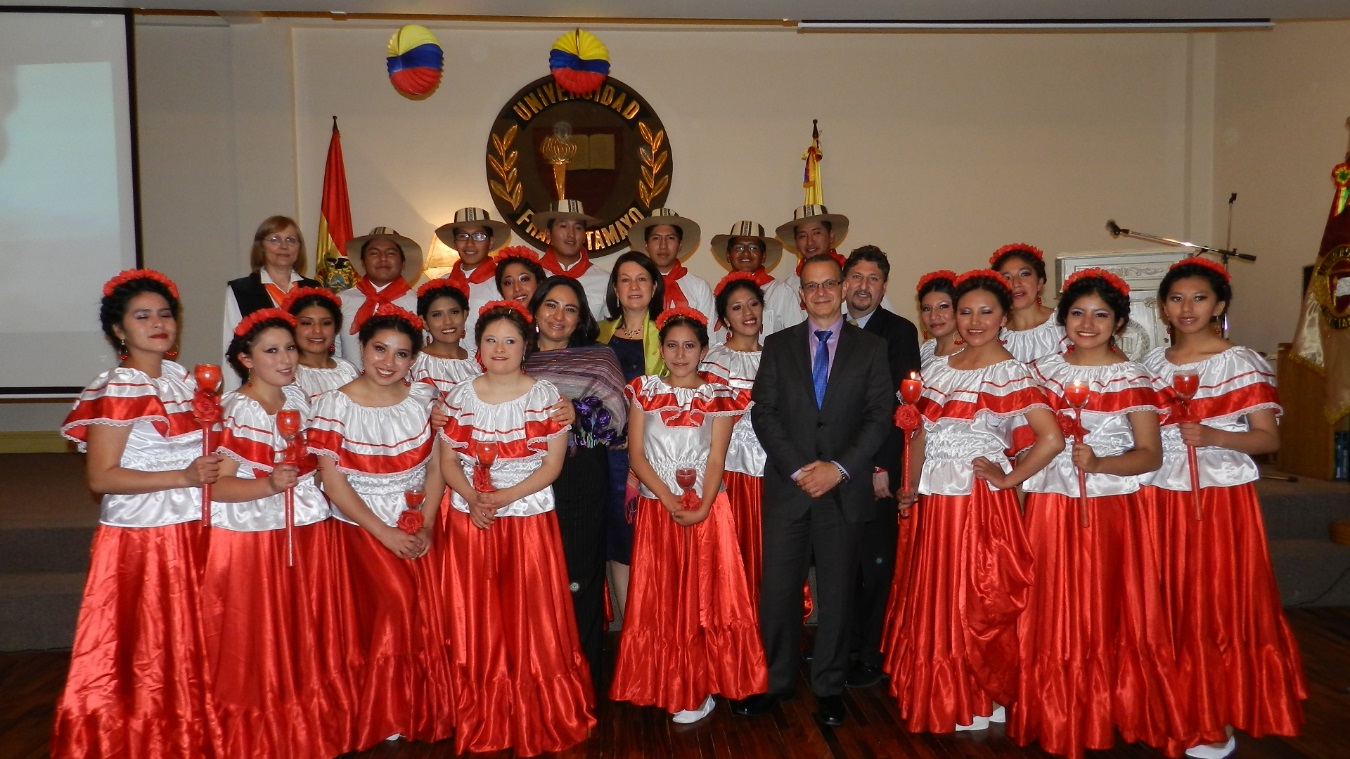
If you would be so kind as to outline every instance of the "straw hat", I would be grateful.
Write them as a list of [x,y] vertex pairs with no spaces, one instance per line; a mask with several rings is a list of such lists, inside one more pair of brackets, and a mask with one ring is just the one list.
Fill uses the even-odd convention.
[[776,231],[776,237],[783,243],[784,247],[800,257],[802,255],[795,245],[795,231],[797,226],[806,221],[829,222],[834,238],[834,245],[836,249],[843,244],[844,240],[848,233],[849,221],[845,215],[830,213],[825,205],[804,205],[794,211],[793,220],[778,227]]
[[446,246],[457,250],[454,238],[457,228],[479,226],[489,230],[493,238],[493,247],[487,252],[490,254],[507,245],[511,240],[511,229],[505,222],[492,220],[487,210],[471,207],[466,207],[456,211],[452,222],[439,227],[435,230],[435,234]]
[[734,270],[727,258],[727,244],[729,240],[738,237],[752,237],[760,239],[765,249],[764,269],[771,271],[781,262],[783,246],[777,239],[767,236],[763,225],[747,220],[742,220],[733,224],[729,234],[713,236],[710,244],[714,258],[729,271]]
[[551,223],[560,220],[575,220],[583,222],[588,228],[600,225],[600,220],[585,213],[582,203],[578,200],[572,199],[551,202],[548,211],[538,212],[533,215],[531,220],[535,227],[542,231],[546,231]]
[[654,226],[667,225],[679,228],[682,235],[678,260],[685,261],[698,250],[701,233],[699,225],[692,220],[681,216],[670,208],[658,208],[652,210],[649,216],[630,228],[628,239],[632,250],[646,253],[646,239],[647,231]]
[[394,241],[402,251],[404,258],[401,276],[410,284],[415,282],[421,277],[423,266],[423,252],[421,246],[410,238],[401,235],[391,228],[385,227],[374,227],[368,235],[351,238],[345,246],[346,255],[353,269],[361,276],[365,275],[364,264],[361,257],[361,249],[370,240],[381,237]]

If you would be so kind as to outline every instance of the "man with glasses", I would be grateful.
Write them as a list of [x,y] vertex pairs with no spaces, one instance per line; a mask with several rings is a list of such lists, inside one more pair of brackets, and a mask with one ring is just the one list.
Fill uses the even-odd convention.
[[[802,322],[804,317],[799,296],[795,287],[768,274],[781,261],[783,247],[779,241],[766,235],[763,226],[752,221],[743,220],[733,224],[729,234],[713,236],[711,246],[714,258],[730,271],[750,273],[765,294],[762,335],[766,336]],[[717,335],[710,335],[715,342],[722,342],[726,335],[719,329]]]
[[463,288],[469,298],[469,311],[466,318],[464,332],[467,338],[466,345],[473,345],[478,311],[487,302],[499,299],[494,277],[497,264],[491,254],[508,244],[511,238],[510,228],[506,223],[490,219],[489,213],[482,208],[467,207],[456,211],[452,222],[436,229],[435,234],[441,242],[458,252],[459,258],[449,273],[443,276]]
[[858,549],[873,503],[872,461],[892,425],[893,393],[884,340],[846,322],[842,314],[842,271],[836,259],[822,253],[806,259],[801,270],[800,296],[807,313],[806,321],[767,337],[753,391],[752,425],[767,456],[763,487],[763,574],[759,622],[769,668],[768,692],[734,705],[735,713],[748,716],[765,715],[794,692],[802,623],[803,588],[812,554],[815,558],[818,622],[809,678],[818,703],[815,718],[824,725],[837,726],[845,721],[842,694],[845,685]]

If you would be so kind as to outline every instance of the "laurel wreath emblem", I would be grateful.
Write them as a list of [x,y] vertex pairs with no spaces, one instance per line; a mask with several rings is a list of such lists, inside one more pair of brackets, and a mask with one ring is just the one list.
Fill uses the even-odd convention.
[[488,155],[488,162],[498,179],[488,181],[492,193],[511,205],[513,210],[520,206],[523,196],[523,187],[519,181],[517,163],[520,151],[510,148],[518,135],[518,125],[513,125],[500,137],[494,133],[489,134],[496,155]]
[[663,129],[653,133],[644,122],[638,122],[639,133],[647,146],[638,148],[641,161],[641,177],[638,183],[638,197],[650,210],[654,198],[658,197],[669,185],[670,177],[667,167],[670,151],[662,149],[665,137],[665,133]]

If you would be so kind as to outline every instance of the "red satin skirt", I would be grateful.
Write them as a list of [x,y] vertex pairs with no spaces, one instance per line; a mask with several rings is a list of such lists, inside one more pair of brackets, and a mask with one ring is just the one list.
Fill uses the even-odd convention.
[[294,566],[287,566],[286,531],[241,532],[211,528],[202,591],[202,613],[210,697],[223,733],[223,757],[297,759],[335,756],[354,748],[351,734],[355,697],[349,677],[346,642],[355,622],[343,579],[335,577],[335,526],[329,520],[294,528]]
[[448,738],[453,730],[453,700],[448,662],[445,649],[444,614],[439,568],[426,557],[413,560],[399,558],[361,527],[344,522],[336,522],[336,577],[346,577],[354,614],[354,634],[346,641],[352,682],[356,691],[353,749],[362,749],[376,744],[394,734],[429,742]]
[[1022,746],[1037,740],[1048,753],[1079,758],[1086,749],[1104,750],[1113,747],[1117,728],[1126,741],[1159,745],[1183,726],[1176,696],[1176,665],[1157,566],[1158,556],[1145,499],[1134,495],[1090,498],[1088,527],[1080,525],[1079,498],[1034,492],[1027,496],[1024,523],[1035,558],[1035,583],[1031,588],[1027,607],[1019,619],[1020,673],[1018,696],[1008,713],[1007,734]]
[[586,739],[590,728],[596,724],[589,668],[580,646],[556,517],[552,512],[526,517],[499,517],[487,531],[475,527],[467,514],[453,509],[448,512],[449,533],[447,586],[448,648],[456,695],[456,752],[481,752],[513,749],[519,757],[564,750]]
[[[742,473],[726,471],[724,475],[725,492],[735,522],[737,538],[745,571],[751,608],[757,615],[762,581],[762,544],[763,528],[761,511],[763,478]],[[810,596],[808,591],[806,598],[809,603]]]
[[890,692],[898,699],[902,716],[910,732],[952,732],[957,724],[970,724],[975,716],[989,716],[995,702],[1009,705],[1016,696],[1018,668],[1016,630],[1017,619],[1026,605],[1033,574],[1033,561],[1013,490],[991,491],[978,480],[971,496],[924,496],[912,517],[913,540],[905,571],[897,569],[893,595],[901,598],[903,621],[882,643],[885,669],[891,676]]
[[1258,500],[1252,483],[1227,488],[1201,488],[1202,520],[1195,520],[1191,492],[1148,488],[1145,492],[1153,498],[1165,600],[1172,618],[1180,678],[1177,690],[1187,730],[1165,748],[1170,755],[1198,743],[1226,741],[1225,724],[1252,735],[1298,735],[1303,719],[1301,700],[1307,699],[1307,686],[1296,641],[1284,617],[1270,559]]
[[907,570],[913,549],[915,526],[918,522],[919,502],[910,507],[908,516],[902,517],[897,515],[898,523],[896,555],[891,589],[888,595],[882,634],[883,650],[887,641],[895,640],[905,623],[905,600],[907,596],[908,580]]
[[200,574],[205,552],[201,523],[194,521],[170,526],[147,528],[98,527],[92,543],[90,570],[79,615],[67,683],[57,705],[51,745],[52,757],[142,757],[196,759],[217,754],[221,735],[206,702],[205,668],[199,610]]
[[716,498],[706,519],[690,528],[678,525],[658,499],[639,498],[627,614],[621,635],[610,698],[642,705],[655,705],[670,713],[698,708],[710,693],[738,699],[767,691],[767,666],[754,610],[751,606],[735,522],[725,492]]

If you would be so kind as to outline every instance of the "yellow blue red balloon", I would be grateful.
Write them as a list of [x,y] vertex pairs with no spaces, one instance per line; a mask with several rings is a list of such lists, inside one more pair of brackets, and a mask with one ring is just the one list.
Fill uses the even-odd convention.
[[566,33],[556,40],[550,52],[550,69],[555,80],[564,90],[575,95],[587,95],[597,90],[607,77],[610,69],[609,54],[605,45],[594,35],[584,30],[577,29]]
[[442,77],[444,56],[436,38],[427,28],[419,25],[405,25],[389,40],[387,63],[390,80],[395,89],[405,95],[416,98],[426,97],[436,89]]

